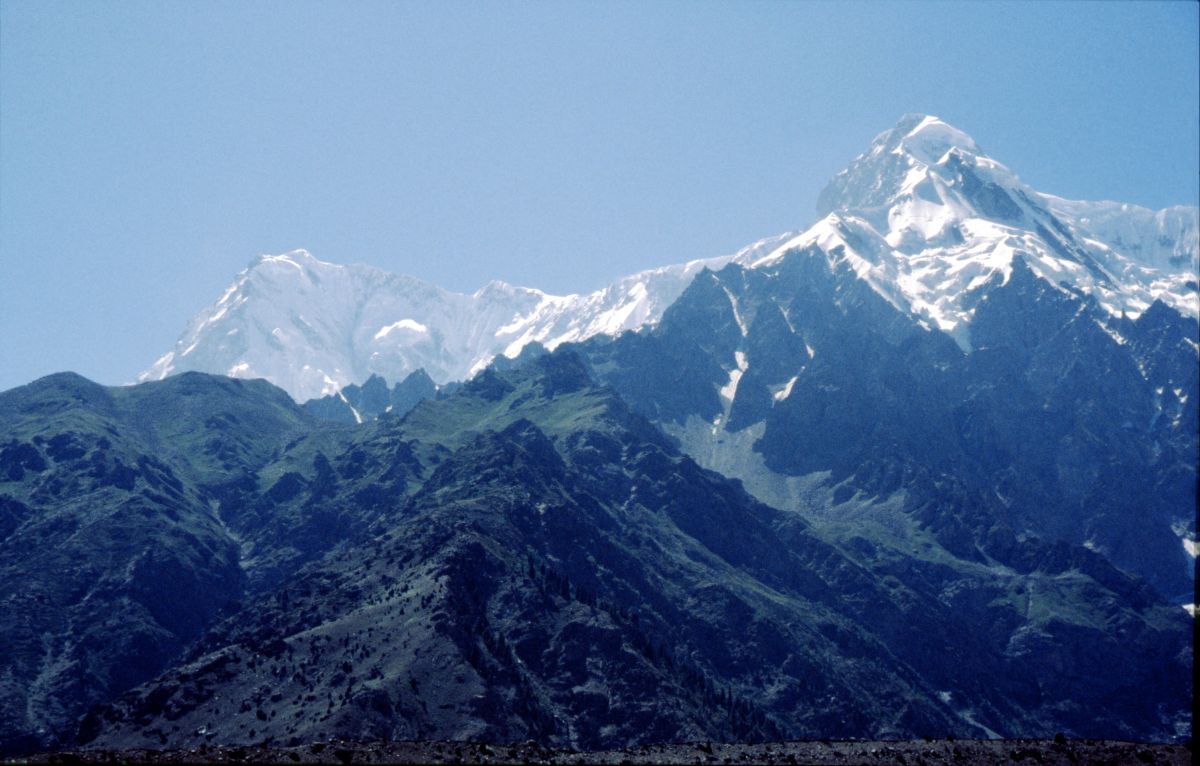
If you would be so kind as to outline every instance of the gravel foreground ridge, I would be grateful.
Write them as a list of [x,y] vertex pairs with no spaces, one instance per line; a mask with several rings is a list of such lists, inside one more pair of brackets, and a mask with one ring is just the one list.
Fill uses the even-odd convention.
[[697,743],[641,746],[627,749],[587,752],[547,749],[533,742],[494,745],[464,742],[359,742],[335,741],[288,747],[264,745],[207,747],[173,750],[111,750],[85,749],[44,754],[5,763],[295,763],[500,764],[521,763],[544,764],[802,764],[841,766],[887,764],[1036,764],[1040,765],[1117,764],[1160,764],[1184,766],[1193,762],[1194,744],[1149,744],[1102,740],[1057,740],[800,741],[758,744]]

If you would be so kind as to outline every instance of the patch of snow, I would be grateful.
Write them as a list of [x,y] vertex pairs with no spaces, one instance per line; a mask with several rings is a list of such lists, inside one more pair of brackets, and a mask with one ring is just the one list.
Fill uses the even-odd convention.
[[290,257],[294,254],[292,253],[281,255],[264,255],[261,259],[261,263],[269,265],[274,264],[286,265],[291,266],[303,272],[303,267]]
[[746,337],[748,333],[746,324],[740,313],[737,299],[728,288],[722,285],[722,288],[729,299],[735,320],[740,330],[742,337]]
[[401,330],[405,330],[422,334],[428,334],[429,331],[427,326],[412,319],[406,318],[380,328],[375,334],[373,340],[380,340],[385,338],[394,331]]
[[905,153],[925,163],[932,164],[942,159],[951,149],[960,148],[972,152],[979,151],[973,139],[965,133],[934,116],[927,115],[901,139],[900,145],[892,152],[898,154]]
[[785,399],[790,395],[794,385],[798,378],[798,376],[794,376],[790,379],[789,379],[783,388],[773,394],[773,400],[777,402],[783,401]]
[[1173,532],[1180,540],[1186,553],[1193,558],[1197,558],[1198,547],[1191,524],[1186,520],[1179,520],[1172,524],[1171,528]]
[[175,357],[175,351],[170,351],[159,357],[154,364],[146,371],[137,377],[139,381],[154,380],[159,380],[163,379],[172,373],[174,369],[173,361]]
[[467,378],[472,378],[480,372],[487,368],[492,362],[496,355],[490,355],[476,360],[469,369],[467,376]]
[[998,740],[1004,738],[999,733],[993,730],[976,720],[974,710],[969,708],[956,711],[960,718],[966,722],[978,728],[984,732],[988,738]]
[[357,410],[348,400],[345,396],[342,390],[338,390],[337,395],[341,401],[349,407],[354,417],[357,424],[361,425],[363,421],[361,414]]
[[747,368],[747,362],[745,353],[739,351],[735,353],[736,368],[730,371],[728,381],[720,390],[721,397],[730,402],[734,400],[737,388],[741,378]]

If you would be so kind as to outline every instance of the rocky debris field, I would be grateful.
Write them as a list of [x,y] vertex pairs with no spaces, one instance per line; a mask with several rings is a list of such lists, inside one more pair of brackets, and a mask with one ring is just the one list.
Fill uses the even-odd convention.
[[841,766],[887,764],[1036,764],[1046,766],[1088,764],[1158,764],[1183,766],[1193,762],[1193,745],[1146,744],[1103,740],[1056,740],[801,741],[760,744],[730,744],[708,743],[653,745],[627,749],[586,752],[547,749],[533,742],[495,745],[461,742],[358,742],[336,741],[291,747],[253,746],[202,747],[182,750],[113,750],[87,749],[38,755],[21,762],[32,763],[337,763],[590,764],[799,764]]

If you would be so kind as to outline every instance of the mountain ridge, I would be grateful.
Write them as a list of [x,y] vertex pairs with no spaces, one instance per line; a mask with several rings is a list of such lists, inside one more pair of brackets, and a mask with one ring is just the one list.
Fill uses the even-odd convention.
[[[361,265],[343,266],[320,261],[303,249],[275,256],[260,256],[243,272],[216,303],[194,318],[176,346],[137,377],[144,382],[187,369],[244,377],[263,377],[282,386],[299,402],[328,395],[351,383],[363,384],[372,373],[397,382],[421,367],[439,384],[466,379],[500,355],[516,356],[525,345],[537,341],[550,347],[597,333],[614,334],[654,321],[700,269],[724,264],[737,256],[724,256],[647,269],[591,293],[559,296],[494,280],[471,294],[451,292],[416,279]],[[778,236],[742,249],[744,253],[758,252],[774,243]],[[305,312],[324,312],[318,317],[305,316]]]
[[[35,382],[19,393],[20,412],[39,412],[63,402],[70,419],[41,423],[37,433],[4,425],[21,443],[4,447],[1,493],[29,509],[0,544],[0,578],[23,604],[41,591],[81,591],[71,572],[92,570],[106,587],[80,602],[126,615],[145,601],[166,623],[191,614],[185,636],[144,666],[123,664],[119,649],[159,630],[144,620],[67,622],[50,630],[57,643],[86,646],[96,674],[77,677],[26,639],[22,619],[58,620],[71,599],[50,599],[34,610],[6,610],[0,629],[20,674],[60,672],[83,687],[4,684],[0,741],[7,750],[69,740],[74,722],[96,702],[81,724],[83,740],[104,748],[358,739],[471,738],[502,742],[530,739],[579,747],[703,738],[750,741],[795,737],[1007,733],[1176,737],[1186,699],[1186,618],[1155,592],[1085,548],[1015,533],[965,493],[903,512],[928,518],[911,552],[863,524],[854,538],[831,537],[799,514],[760,504],[740,483],[704,469],[612,389],[593,380],[586,357],[567,345],[508,370],[489,369],[449,396],[356,426],[316,421],[271,386],[194,373],[126,389],[94,389],[74,377]],[[134,560],[142,540],[161,539],[154,565],[129,566],[82,547],[72,568],[29,567],[72,535],[48,487],[80,486],[96,519],[112,518]],[[93,420],[108,405],[90,392],[159,403],[160,421],[180,434],[162,464],[121,458],[135,473],[113,470],[116,449],[153,450],[128,407],[118,419]],[[196,611],[187,573],[227,578],[213,611]],[[893,513],[884,505],[867,500],[840,507],[870,516]],[[250,432],[267,448],[249,453],[224,448]],[[105,484],[93,487],[101,449],[108,455]],[[115,684],[93,685],[114,670],[106,656],[126,670]],[[103,627],[83,643],[71,625]],[[0,416],[12,411],[9,391],[0,397]],[[43,710],[33,727],[22,715]],[[981,537],[966,530],[980,519]]]
[[881,134],[821,191],[818,221],[803,231],[764,238],[733,254],[644,270],[591,293],[559,296],[494,280],[468,296],[371,267],[328,264],[303,251],[257,258],[210,308],[196,315],[174,348],[137,377],[149,381],[186,369],[271,380],[300,401],[326,396],[351,383],[362,385],[373,373],[395,383],[421,367],[439,384],[470,377],[497,356],[515,357],[527,343],[555,346],[653,325],[699,272],[733,263],[755,267],[794,247],[816,243],[827,251],[842,246],[840,257],[879,294],[968,348],[971,311],[963,301],[994,273],[1006,276],[1018,252],[1045,280],[1093,295],[1110,314],[1136,316],[1160,299],[1191,318],[1200,315],[1198,209],[1180,206],[1157,211],[1119,203],[1074,201],[1039,193],[1022,183],[1011,170],[985,154],[973,138],[934,116],[913,114]]

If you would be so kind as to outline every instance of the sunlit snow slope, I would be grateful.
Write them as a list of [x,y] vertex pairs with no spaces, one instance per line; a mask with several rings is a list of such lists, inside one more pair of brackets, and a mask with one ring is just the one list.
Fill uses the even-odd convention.
[[[516,356],[525,345],[537,341],[550,348],[597,334],[615,334],[656,321],[701,269],[721,267],[735,256],[718,257],[644,271],[589,294],[559,296],[493,281],[471,295],[451,292],[413,278],[392,274],[370,266],[329,264],[300,249],[286,254],[262,256],[241,273],[218,301],[194,317],[174,348],[139,376],[139,380],[156,380],[188,369],[246,378],[264,378],[281,387],[299,401],[330,394],[351,383],[362,383],[374,373],[396,382],[422,367],[438,383],[468,378],[498,355]],[[787,237],[777,237],[751,246],[737,255],[744,259],[759,256]]]
[[1197,208],[1175,207],[1157,212],[1121,203],[1069,201],[1037,192],[1022,183],[1007,167],[986,155],[971,137],[935,117],[907,114],[894,128],[877,136],[870,147],[827,185],[817,201],[821,221],[752,265],[768,266],[790,251],[816,244],[833,260],[843,262],[893,304],[954,337],[964,349],[970,347],[971,294],[996,275],[1007,280],[1014,257],[1021,257],[1037,275],[1067,291],[1093,296],[1110,314],[1136,317],[1157,299],[1190,316],[1197,316]]

